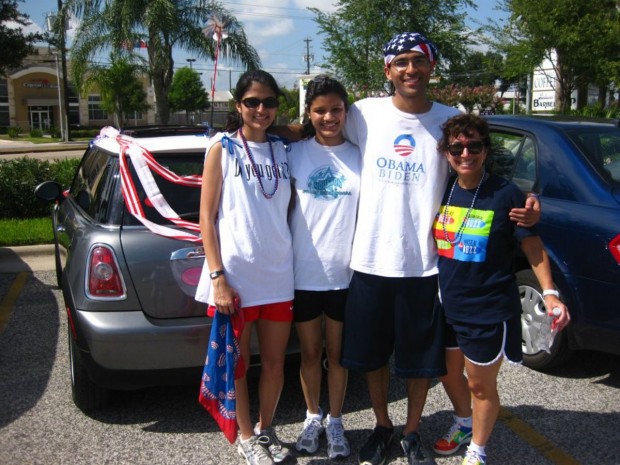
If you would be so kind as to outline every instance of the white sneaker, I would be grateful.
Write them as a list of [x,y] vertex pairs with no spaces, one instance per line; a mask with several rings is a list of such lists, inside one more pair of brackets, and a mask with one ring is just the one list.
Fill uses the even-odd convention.
[[349,456],[351,452],[349,443],[344,434],[344,429],[342,423],[328,423],[326,428],[327,444],[328,442],[327,450],[329,458],[332,459],[344,458]]
[[254,431],[258,438],[259,443],[265,448],[267,449],[273,460],[273,462],[278,463],[282,462],[292,456],[292,455],[288,447],[284,446],[279,440],[273,427],[272,426],[263,430],[258,430],[258,424],[254,427]]
[[248,441],[242,441],[240,439],[237,450],[239,455],[245,459],[247,465],[274,465],[274,462],[265,448],[261,444],[256,436],[252,436]]
[[319,418],[306,418],[303,429],[297,440],[295,447],[297,451],[305,453],[312,454],[318,450],[319,444],[319,436],[323,433],[324,429]]

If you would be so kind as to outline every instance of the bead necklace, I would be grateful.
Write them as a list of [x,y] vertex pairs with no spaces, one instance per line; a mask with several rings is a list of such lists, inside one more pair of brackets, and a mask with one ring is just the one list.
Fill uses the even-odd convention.
[[[252,169],[255,175],[258,180],[261,191],[263,195],[266,199],[271,199],[275,194],[278,188],[279,182],[279,177],[277,172],[274,172],[275,182],[274,191],[270,194],[265,192],[265,191],[261,177],[259,173],[246,139],[243,133],[241,128],[239,128],[238,132],[242,141],[243,147],[250,161]],[[271,160],[273,166],[275,171],[277,167],[275,159],[272,145],[271,140],[267,136],[267,141],[269,145]]]
[[458,182],[458,177],[454,182],[451,188],[444,210],[442,221],[442,226],[445,240],[454,246],[460,241],[464,229],[468,221],[472,211],[481,186],[486,176],[486,172],[483,168],[482,176],[474,194],[471,204],[459,228],[454,236],[454,240],[450,240],[446,227],[447,214],[450,206],[450,202],[455,188]]

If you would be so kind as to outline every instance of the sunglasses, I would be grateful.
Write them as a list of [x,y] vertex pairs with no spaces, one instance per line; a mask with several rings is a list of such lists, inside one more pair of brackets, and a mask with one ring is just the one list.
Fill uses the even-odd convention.
[[452,156],[456,157],[462,155],[465,148],[467,148],[470,154],[475,155],[482,153],[485,147],[483,142],[479,140],[472,140],[465,144],[461,142],[454,142],[448,145],[448,151]]
[[258,108],[262,104],[265,108],[270,109],[277,108],[279,105],[279,100],[275,97],[268,97],[262,100],[254,97],[250,97],[242,100],[241,102],[246,108],[253,109]]

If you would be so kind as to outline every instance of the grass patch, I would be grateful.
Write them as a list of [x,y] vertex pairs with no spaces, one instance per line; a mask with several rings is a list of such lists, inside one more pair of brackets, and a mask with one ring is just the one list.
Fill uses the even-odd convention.
[[24,219],[0,219],[0,246],[6,247],[30,245],[50,244],[54,242],[51,218],[46,218]]

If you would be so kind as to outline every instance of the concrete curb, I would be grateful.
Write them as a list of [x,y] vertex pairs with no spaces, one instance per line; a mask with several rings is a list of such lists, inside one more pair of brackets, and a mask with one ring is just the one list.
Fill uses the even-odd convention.
[[[50,271],[55,270],[54,247],[53,243],[52,244],[39,245],[12,247],[0,247],[0,273],[14,273],[24,271]],[[61,252],[64,256],[64,249],[61,248]]]

